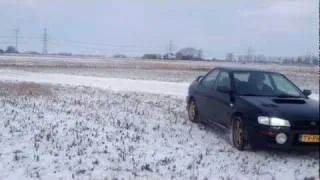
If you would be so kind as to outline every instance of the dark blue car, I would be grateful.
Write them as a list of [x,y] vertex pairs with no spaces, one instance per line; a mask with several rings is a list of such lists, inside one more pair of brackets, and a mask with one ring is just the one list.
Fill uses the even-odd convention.
[[311,93],[310,89],[301,91],[298,87],[283,75],[279,73],[258,70],[235,68],[227,68],[221,67],[210,70],[205,76],[200,76],[189,86],[187,101],[187,107],[189,119],[193,122],[202,122],[205,124],[213,124],[230,130],[232,145],[237,149],[242,150],[246,147],[252,147],[265,146],[279,148],[297,148],[302,147],[319,148],[319,102],[308,97]]

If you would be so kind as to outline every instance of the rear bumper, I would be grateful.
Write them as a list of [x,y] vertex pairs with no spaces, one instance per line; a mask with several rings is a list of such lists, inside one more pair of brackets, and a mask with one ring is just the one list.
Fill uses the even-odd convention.
[[[276,129],[268,127],[259,126],[255,128],[252,128],[256,130],[252,130],[249,134],[249,141],[255,145],[258,146],[268,147],[272,148],[283,149],[294,149],[301,150],[299,149],[312,150],[320,150],[320,143],[306,143],[301,141],[300,138],[302,134],[320,135],[319,134],[319,130],[292,130],[289,128],[282,128]],[[283,133],[287,135],[287,141],[283,144],[278,144],[275,139],[276,135],[280,133]]]

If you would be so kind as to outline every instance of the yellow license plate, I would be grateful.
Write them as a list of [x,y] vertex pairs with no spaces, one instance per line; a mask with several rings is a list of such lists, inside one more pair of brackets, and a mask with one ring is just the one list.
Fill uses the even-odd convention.
[[320,135],[315,135],[303,134],[301,137],[301,141],[303,142],[314,143],[320,143]]

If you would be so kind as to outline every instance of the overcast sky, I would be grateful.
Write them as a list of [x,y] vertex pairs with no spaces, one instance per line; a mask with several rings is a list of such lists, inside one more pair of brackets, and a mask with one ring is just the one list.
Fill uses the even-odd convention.
[[203,49],[205,57],[211,57],[224,58],[227,52],[232,52],[238,55],[245,53],[250,46],[255,54],[263,54],[273,56],[295,56],[309,53],[318,54],[318,38],[319,23],[318,16],[319,0],[313,0],[209,0],[203,1],[193,0],[56,0],[0,0],[0,48],[4,49],[9,44],[15,45],[13,29],[19,28],[20,36],[19,51],[42,51],[42,35],[44,26],[48,29],[48,52],[68,51],[74,53],[94,53],[110,55],[122,52],[131,55],[137,55],[147,52],[163,53],[167,51],[169,40],[173,40],[175,50],[184,47],[191,46]]

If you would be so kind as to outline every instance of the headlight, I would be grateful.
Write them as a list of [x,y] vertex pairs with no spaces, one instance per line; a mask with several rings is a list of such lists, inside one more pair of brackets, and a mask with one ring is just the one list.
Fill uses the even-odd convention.
[[290,127],[290,122],[287,120],[275,117],[271,117],[270,120],[270,125],[273,126],[283,126]]
[[271,126],[281,126],[290,127],[290,122],[287,120],[275,117],[274,117],[258,116],[258,123],[261,124]]

